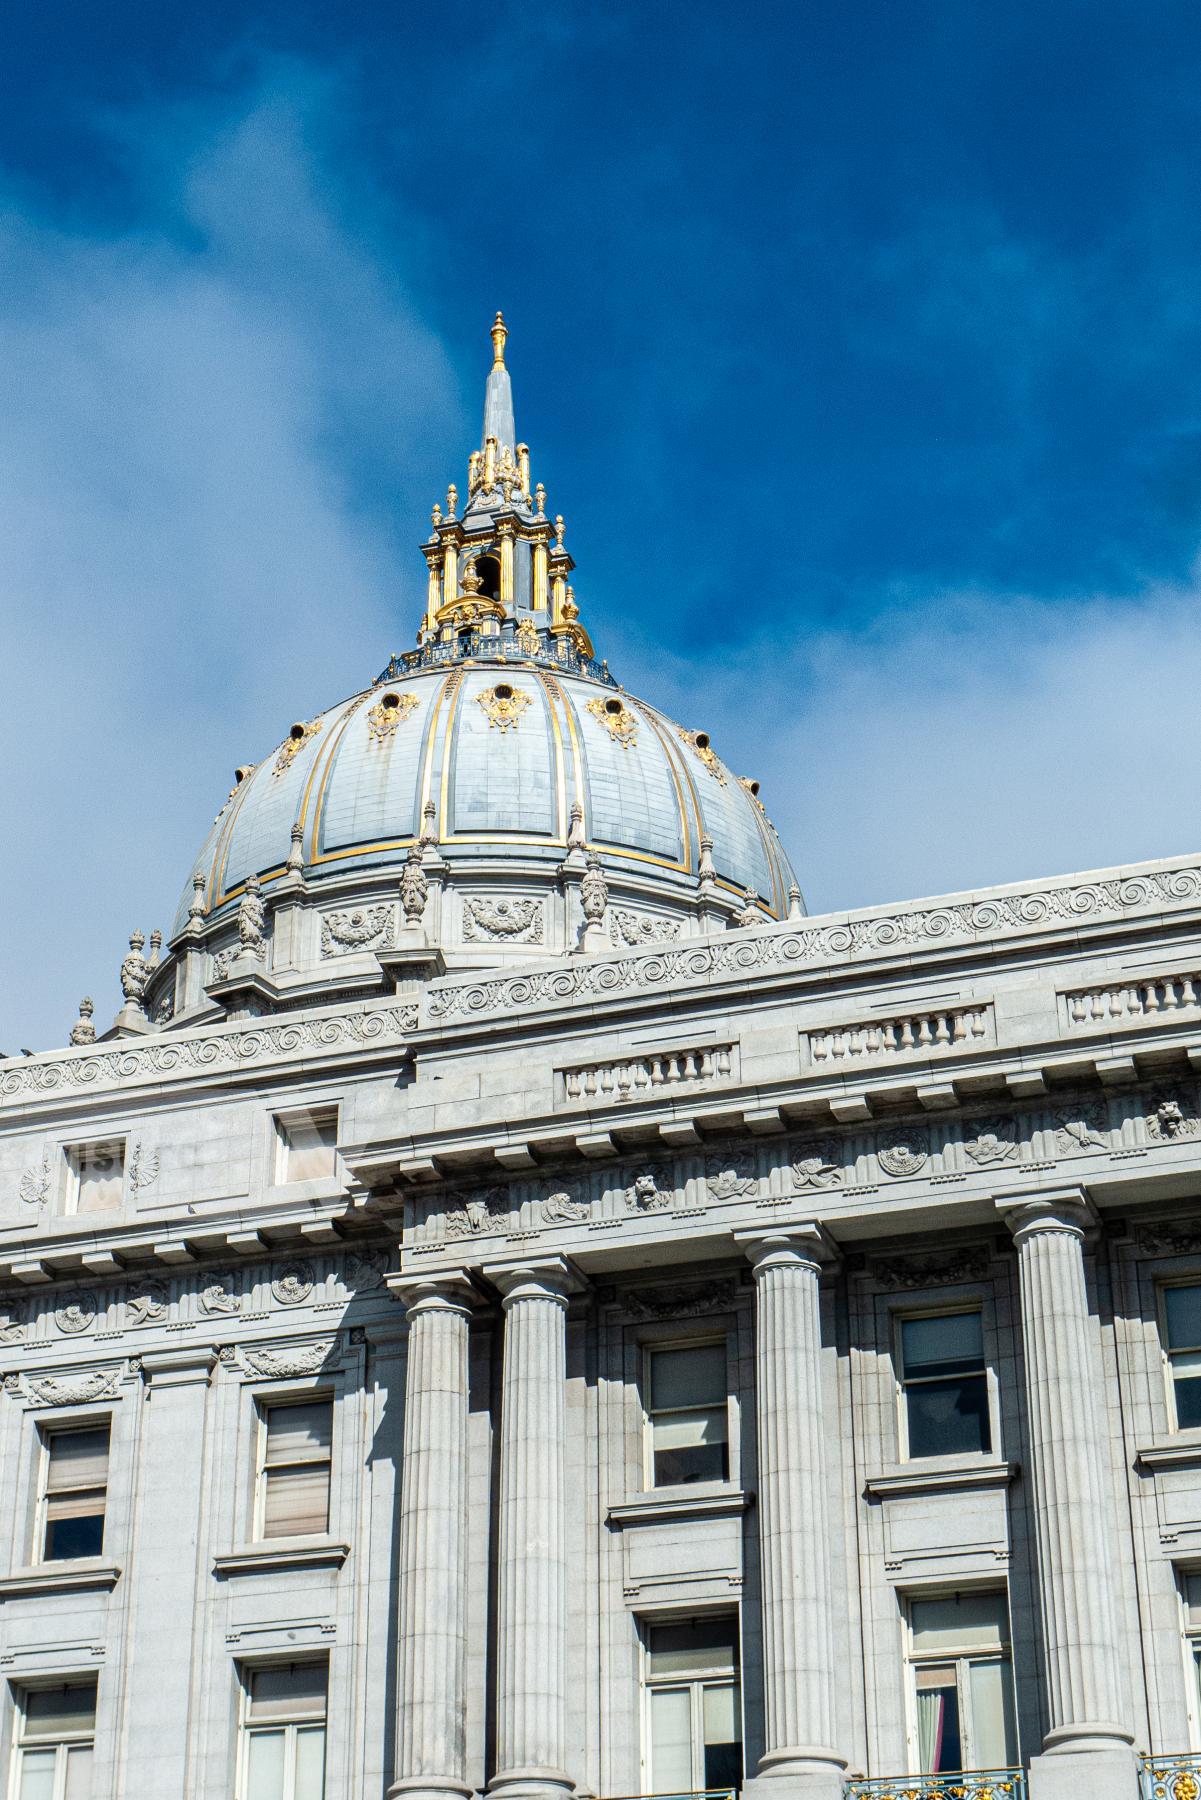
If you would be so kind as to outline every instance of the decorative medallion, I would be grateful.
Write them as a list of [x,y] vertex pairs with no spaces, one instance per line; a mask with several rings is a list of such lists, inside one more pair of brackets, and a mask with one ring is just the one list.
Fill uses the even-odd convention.
[[60,1331],[68,1335],[79,1335],[89,1330],[95,1321],[97,1312],[96,1296],[88,1290],[78,1290],[63,1296],[55,1312],[55,1319]]
[[651,1171],[643,1171],[636,1175],[626,1189],[625,1198],[627,1207],[633,1212],[649,1212],[669,1209],[672,1203],[672,1193],[659,1188],[656,1174]]
[[299,752],[320,728],[320,719],[308,722],[294,724],[278,751],[273,768],[273,776],[277,778],[286,772]]
[[543,912],[541,903],[536,899],[500,898],[494,900],[468,895],[463,900],[463,936],[470,941],[499,941],[541,943],[543,939]]
[[329,958],[363,949],[382,949],[391,947],[393,940],[394,913],[391,906],[383,905],[346,912],[330,912],[321,917],[321,957]]
[[418,696],[408,692],[400,694],[391,691],[384,694],[365,715],[370,739],[373,743],[380,744],[387,742],[394,734],[399,726],[419,705]]
[[228,1271],[220,1271],[210,1274],[199,1294],[199,1304],[202,1311],[209,1316],[225,1316],[239,1314],[242,1309],[242,1298],[235,1290],[235,1277]]
[[159,1153],[155,1150],[146,1150],[143,1144],[139,1141],[134,1143],[127,1163],[126,1178],[130,1191],[134,1194],[153,1183],[158,1177],[160,1165]]
[[582,1223],[590,1217],[590,1208],[587,1203],[575,1199],[565,1191],[554,1191],[544,1197],[541,1204],[542,1220],[544,1224],[565,1224]]
[[26,1204],[40,1208],[46,1204],[49,1197],[52,1178],[52,1169],[49,1145],[45,1144],[40,1162],[27,1169],[20,1178],[19,1187],[20,1198]]
[[587,711],[607,729],[612,741],[628,749],[637,744],[638,718],[621,700],[615,696],[595,698],[587,702]]
[[1180,1091],[1159,1093],[1153,1097],[1150,1111],[1146,1119],[1147,1136],[1152,1140],[1159,1142],[1172,1142],[1196,1136],[1201,1127],[1201,1122],[1196,1115],[1195,1104]]
[[293,1306],[301,1304],[311,1296],[314,1285],[314,1271],[311,1263],[306,1260],[295,1259],[281,1265],[272,1283],[271,1291],[276,1301],[283,1306]]
[[1057,1111],[1053,1118],[1056,1151],[1061,1155],[1069,1155],[1093,1149],[1106,1149],[1109,1141],[1105,1106],[1099,1102],[1088,1100],[1074,1103],[1070,1109]]
[[610,936],[615,945],[625,944],[632,947],[679,940],[680,935],[680,921],[651,915],[642,915],[623,909],[613,908],[610,912]]
[[894,1132],[887,1143],[877,1148],[877,1159],[884,1172],[893,1177],[908,1177],[918,1174],[929,1159],[929,1136],[922,1126],[911,1126],[902,1131]]
[[715,1199],[724,1200],[755,1193],[759,1185],[754,1156],[746,1152],[733,1152],[725,1156],[710,1156],[705,1163],[705,1176],[708,1189]]
[[532,703],[530,695],[505,683],[499,683],[477,695],[478,703],[488,718],[490,728],[499,728],[503,733],[515,727],[525,711]]
[[726,778],[716,754],[712,749],[708,734],[701,731],[694,731],[681,727],[676,727],[680,739],[691,747],[697,757],[715,779],[722,785],[726,785]]
[[125,1322],[128,1327],[160,1322],[167,1314],[169,1302],[169,1290],[164,1282],[151,1278],[142,1282],[139,1289],[126,1300]]
[[1018,1154],[1017,1129],[1014,1121],[1000,1116],[973,1120],[965,1126],[964,1151],[971,1160],[979,1165],[984,1166],[1015,1160]]
[[511,1219],[511,1205],[508,1190],[501,1185],[479,1189],[474,1194],[457,1196],[464,1204],[444,1214],[445,1237],[455,1239],[496,1232],[507,1228]]
[[838,1185],[842,1178],[841,1148],[835,1139],[824,1137],[812,1139],[794,1146],[791,1167],[794,1189],[827,1188]]

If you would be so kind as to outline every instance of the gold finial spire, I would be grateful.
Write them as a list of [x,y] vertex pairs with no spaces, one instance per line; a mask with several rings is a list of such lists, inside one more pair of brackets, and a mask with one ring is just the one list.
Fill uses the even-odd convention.
[[504,322],[502,313],[498,310],[491,331],[494,354],[493,368],[504,368],[504,348],[508,333],[508,329]]

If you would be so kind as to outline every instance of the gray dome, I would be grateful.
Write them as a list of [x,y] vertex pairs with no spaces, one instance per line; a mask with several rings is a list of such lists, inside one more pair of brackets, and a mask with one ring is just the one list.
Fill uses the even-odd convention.
[[407,669],[395,663],[373,687],[292,728],[275,750],[245,775],[228,799],[196,861],[175,919],[174,936],[186,923],[196,875],[204,876],[205,910],[209,915],[235,901],[249,876],[259,876],[266,896],[283,876],[298,825],[305,881],[313,887],[402,862],[424,821],[451,870],[459,860],[501,871],[506,861],[557,869],[567,849],[573,803],[581,807],[584,848],[596,852],[614,880],[624,871],[643,892],[659,889],[670,910],[695,898],[704,835],[711,839],[713,871],[733,908],[756,896],[765,915],[784,917],[794,874],[755,792],[718,759],[704,735],[684,728],[599,676],[541,664],[506,637],[487,659]]

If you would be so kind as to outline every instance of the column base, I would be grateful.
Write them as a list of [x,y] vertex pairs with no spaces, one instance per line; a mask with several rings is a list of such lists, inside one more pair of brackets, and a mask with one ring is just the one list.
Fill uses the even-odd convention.
[[397,1778],[386,1791],[385,1800],[471,1800],[474,1790],[466,1784],[449,1777],[420,1776]]
[[1097,1725],[1047,1734],[1042,1753],[1031,1758],[1029,1768],[1029,1800],[1079,1800],[1082,1794],[1090,1800],[1136,1800],[1139,1793],[1139,1767],[1129,1735],[1116,1726]]
[[761,1759],[757,1774],[744,1782],[741,1791],[744,1800],[842,1800],[846,1763],[834,1750],[823,1747],[803,1748],[788,1747],[768,1754]]
[[542,1766],[528,1766],[497,1772],[488,1783],[488,1795],[499,1800],[568,1800],[575,1795],[575,1784],[563,1770]]

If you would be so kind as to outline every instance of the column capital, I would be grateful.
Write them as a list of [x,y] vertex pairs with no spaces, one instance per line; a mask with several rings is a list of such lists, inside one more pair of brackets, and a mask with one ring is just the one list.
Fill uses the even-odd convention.
[[994,1202],[1019,1247],[1030,1238],[1047,1233],[1069,1234],[1082,1241],[1097,1228],[1098,1217],[1085,1189],[1078,1185],[1066,1185],[1058,1188],[1009,1191],[995,1196]]
[[816,1220],[806,1220],[772,1227],[766,1224],[742,1228],[733,1233],[734,1240],[745,1252],[751,1262],[756,1277],[769,1268],[793,1267],[807,1268],[819,1274],[837,1265],[841,1254],[827,1230]]
[[566,1308],[569,1294],[583,1290],[583,1280],[564,1256],[518,1258],[483,1265],[482,1274],[501,1292],[503,1309],[507,1312],[514,1303],[522,1300],[551,1299]]
[[405,1307],[409,1321],[420,1315],[433,1312],[450,1312],[468,1316],[478,1302],[479,1295],[466,1270],[462,1268],[415,1274],[387,1274],[384,1281],[389,1290]]

